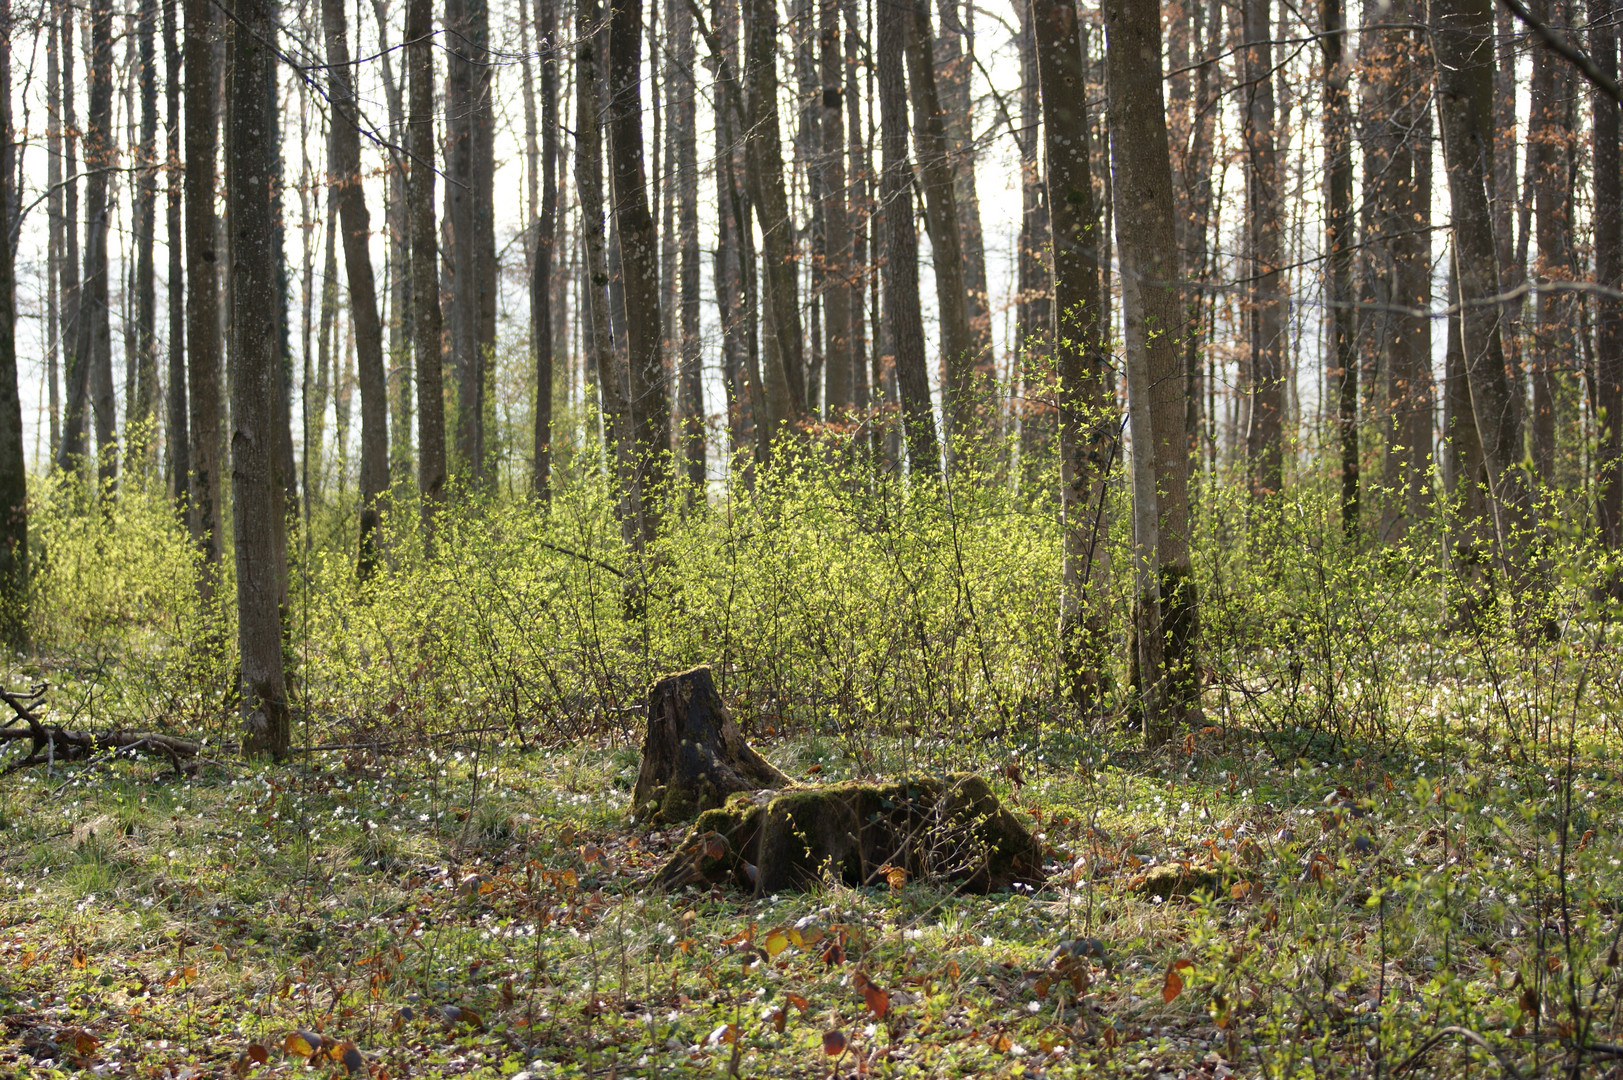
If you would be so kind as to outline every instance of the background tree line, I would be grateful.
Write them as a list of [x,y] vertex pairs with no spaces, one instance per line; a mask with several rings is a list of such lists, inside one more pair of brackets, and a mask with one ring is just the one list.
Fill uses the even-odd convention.
[[[451,500],[551,500],[605,478],[637,581],[660,574],[650,550],[671,516],[692,513],[725,481],[751,486],[814,462],[857,462],[862,483],[926,492],[990,483],[1056,509],[1062,526],[1057,638],[1066,697],[1086,707],[1112,694],[1108,536],[1121,541],[1132,583],[1134,706],[1153,742],[1199,712],[1202,679],[1193,552],[1202,495],[1238,483],[1263,507],[1298,485],[1334,481],[1347,543],[1391,547],[1453,506],[1445,556],[1480,579],[1537,591],[1549,528],[1570,520],[1607,549],[1623,540],[1618,468],[1623,359],[1616,14],[1611,0],[1494,8],[1488,0],[1321,4],[1036,0],[1010,8],[891,0],[698,0],[405,4],[53,1],[6,15],[4,191],[10,231],[0,283],[0,499],[8,640],[28,640],[28,486],[56,473],[106,504],[132,486],[164,484],[198,552],[197,589],[208,600],[230,582],[250,743],[280,753],[290,736],[284,635],[297,550],[345,551],[363,580],[399,554],[382,523],[412,512],[426,553]],[[16,342],[37,344],[40,371],[18,371]]]

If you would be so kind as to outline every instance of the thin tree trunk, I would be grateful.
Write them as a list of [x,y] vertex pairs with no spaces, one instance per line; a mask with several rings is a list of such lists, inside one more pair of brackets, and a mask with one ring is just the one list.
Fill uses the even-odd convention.
[[960,6],[957,0],[937,0],[940,28],[934,45],[946,136],[953,167],[970,332],[974,344],[975,384],[990,389],[996,381],[996,365],[991,349],[991,319],[982,223],[975,173],[973,73],[975,68],[974,3],[966,2]]
[[1102,706],[1108,670],[1102,612],[1095,594],[1109,578],[1105,544],[1107,477],[1119,454],[1109,367],[1103,344],[1099,273],[1100,259],[1093,196],[1085,73],[1074,0],[1031,0],[1042,94],[1046,173],[1054,241],[1054,306],[1059,315],[1055,362],[1057,378],[1061,472],[1061,515],[1064,538],[1059,633],[1061,659],[1072,698],[1084,712]]
[[615,212],[625,296],[627,330],[629,427],[634,471],[634,510],[637,515],[639,546],[649,543],[658,532],[661,503],[670,479],[669,395],[666,382],[660,312],[658,238],[650,207],[644,161],[640,88],[643,29],[641,0],[617,0],[610,13],[608,134]]
[[13,143],[11,57],[14,22],[10,0],[0,6],[0,25],[7,30],[0,45],[0,158],[0,207],[5,209],[8,235],[0,238],[0,643],[15,653],[27,648],[29,635],[27,468],[24,453],[22,413],[18,384],[18,369],[15,342],[15,280],[10,218],[15,196],[16,175],[11,167],[15,150]]
[[605,432],[613,459],[623,540],[629,547],[637,541],[637,517],[628,504],[632,484],[626,379],[613,335],[609,288],[611,283],[604,223],[603,170],[601,132],[604,111],[600,79],[600,62],[605,26],[598,0],[579,0],[577,8],[576,127],[575,177],[582,217],[588,288],[589,345],[599,377]]
[[764,364],[770,414],[765,418],[770,435],[781,425],[798,423],[806,413],[808,397],[805,384],[804,338],[800,314],[795,229],[789,213],[779,132],[776,62],[778,21],[776,0],[744,0],[746,170],[751,197],[761,226],[764,284],[778,360]]
[[1349,541],[1356,542],[1359,532],[1360,498],[1356,313],[1353,304],[1353,169],[1351,139],[1352,123],[1348,85],[1352,73],[1346,52],[1346,20],[1343,0],[1321,0],[1320,8],[1324,70],[1324,118],[1326,226],[1326,288],[1328,303],[1326,354],[1330,364],[1327,383],[1334,406],[1340,455],[1342,529]]
[[291,724],[283,669],[282,644],[284,493],[277,403],[283,381],[274,306],[265,301],[276,294],[280,253],[275,248],[276,231],[273,188],[279,183],[277,141],[269,136],[278,125],[267,83],[274,77],[275,60],[269,44],[276,30],[274,0],[239,0],[229,38],[228,124],[233,155],[228,159],[226,189],[231,228],[232,489],[238,625],[245,753],[284,756],[288,750]]
[[1245,19],[1247,92],[1245,122],[1247,161],[1247,217],[1251,276],[1250,381],[1244,388],[1250,400],[1247,451],[1253,489],[1261,494],[1278,493],[1283,487],[1283,433],[1286,336],[1283,315],[1282,190],[1276,139],[1272,51],[1271,0],[1246,0]]
[[1493,34],[1490,0],[1432,0],[1432,22],[1436,67],[1438,111],[1452,204],[1452,230],[1462,312],[1461,332],[1474,418],[1486,465],[1499,558],[1512,581],[1525,580],[1523,560],[1530,525],[1528,488],[1521,470],[1522,440],[1514,393],[1506,372],[1496,297],[1500,287],[1487,180],[1493,161]]
[[953,163],[950,158],[934,73],[933,38],[928,0],[913,0],[914,10],[908,38],[908,79],[912,93],[915,133],[932,252],[941,342],[943,413],[949,463],[954,459],[955,447],[977,433],[976,413],[985,388],[975,386],[976,353],[971,333]]
[[154,255],[158,162],[156,148],[157,118],[156,28],[157,0],[140,0],[137,13],[138,82],[140,102],[140,143],[136,154],[139,168],[134,214],[135,248],[136,395],[128,405],[127,427],[141,443],[131,446],[131,460],[145,468],[157,447],[157,394],[158,390],[155,274]]
[[537,216],[533,228],[530,290],[532,347],[534,356],[536,386],[532,490],[537,498],[547,502],[551,497],[554,358],[552,327],[552,275],[557,229],[558,84],[556,51],[557,21],[556,0],[536,0],[536,47],[541,66],[543,145],[540,163],[544,173]]
[[858,28],[855,0],[839,0],[844,22],[844,107],[848,117],[849,197],[850,215],[847,219],[847,227],[851,234],[850,260],[847,264],[848,300],[846,306],[850,336],[849,347],[852,362],[850,387],[852,406],[865,414],[870,407],[865,300],[869,277],[873,272],[869,266],[868,224],[873,212],[871,201],[872,177],[867,144],[863,136],[861,98],[857,75],[863,46]]
[[425,542],[432,552],[436,517],[444,498],[446,471],[438,238],[434,207],[436,147],[434,93],[432,0],[408,0],[405,36],[409,91],[410,164],[408,183],[413,315],[412,325],[417,397],[419,490]]
[[471,477],[479,468],[478,426],[483,413],[481,363],[477,353],[477,273],[475,262],[473,113],[474,109],[474,65],[470,6],[479,0],[446,0],[444,11],[446,78],[444,95],[446,188],[445,193],[446,265],[451,274],[450,305],[445,314],[450,332],[450,357],[456,389],[455,446],[458,467]]
[[1016,364],[1019,376],[1020,448],[1024,484],[1037,482],[1038,462],[1050,447],[1054,432],[1054,414],[1049,400],[1052,372],[1048,368],[1049,346],[1052,336],[1052,294],[1046,255],[1049,228],[1045,186],[1040,173],[1038,129],[1040,118],[1038,63],[1034,30],[1028,4],[1015,5],[1020,22],[1021,99],[1020,122],[1023,135],[1020,141],[1022,205],[1017,272]]
[[[1597,430],[1596,497],[1598,531],[1601,542],[1614,552],[1623,546],[1623,378],[1623,301],[1603,293],[1596,298],[1596,379],[1595,410],[1600,422]],[[1591,92],[1594,245],[1596,284],[1614,291],[1623,285],[1623,182],[1620,178],[1619,105],[1600,92]],[[1615,79],[1618,70],[1616,17],[1618,9],[1615,0],[1587,0],[1591,55],[1602,72]]]
[[186,389],[187,385],[185,339],[186,322],[182,204],[184,191],[181,116],[182,65],[176,21],[176,0],[163,0],[162,12],[166,75],[166,203],[168,340],[166,419],[166,445],[170,495],[179,507],[186,508],[191,498],[191,463]]
[[371,223],[361,179],[357,104],[351,75],[344,0],[322,0],[322,13],[332,113],[329,135],[334,169],[328,181],[336,187],[339,219],[335,226],[341,230],[348,284],[350,321],[354,336],[361,409],[359,542],[356,572],[363,581],[370,576],[377,558],[375,533],[382,509],[381,501],[389,486],[387,380],[374,274],[370,258]]
[[474,289],[477,301],[472,343],[474,366],[470,375],[476,387],[473,476],[482,489],[494,484],[493,462],[486,415],[490,408],[490,383],[494,370],[499,277],[500,271],[494,224],[495,137],[494,70],[489,31],[489,0],[467,0],[469,32],[473,59],[471,134],[473,197],[472,217],[473,231]]
[[[1576,342],[1565,329],[1576,321],[1563,296],[1547,288],[1551,282],[1567,276],[1567,240],[1572,228],[1570,204],[1564,197],[1565,152],[1571,133],[1567,130],[1565,102],[1560,100],[1558,65],[1565,63],[1550,50],[1541,46],[1532,49],[1532,70],[1527,148],[1529,177],[1534,196],[1537,252],[1533,282],[1537,286],[1536,323],[1529,360],[1533,399],[1529,421],[1532,457],[1537,478],[1547,486],[1554,481],[1557,427],[1556,400],[1560,363],[1576,351]],[[1562,5],[1545,0],[1536,0],[1530,7],[1536,19],[1565,33],[1564,19],[1552,16]]]
[[1122,265],[1123,308],[1130,416],[1134,427],[1134,505],[1140,678],[1145,689],[1144,736],[1152,747],[1168,740],[1177,724],[1196,718],[1200,708],[1200,671],[1196,647],[1197,601],[1190,560],[1191,519],[1188,492],[1189,449],[1183,436],[1185,393],[1176,337],[1182,332],[1170,159],[1159,61],[1162,54],[1159,9],[1154,0],[1110,0],[1105,4],[1113,185],[1117,198],[1116,227]]
[[680,282],[679,305],[680,451],[687,470],[687,481],[702,498],[707,476],[705,414],[701,373],[701,297],[698,192],[696,49],[694,43],[692,15],[683,0],[673,0],[668,25],[673,61],[670,95],[671,125],[676,144],[676,191]]
[[844,160],[846,133],[844,121],[845,92],[844,59],[840,33],[838,0],[819,0],[819,73],[821,81],[821,163],[822,219],[824,232],[825,324],[826,405],[831,419],[841,418],[853,406],[852,299],[853,236],[847,204],[848,186]]
[[407,155],[399,149],[406,143],[404,88],[395,75],[388,35],[388,8],[384,0],[373,0],[373,10],[378,26],[378,40],[390,126],[389,170],[386,188],[385,222],[388,232],[387,287],[389,298],[388,339],[392,412],[389,425],[390,439],[391,480],[410,477],[412,454],[411,436],[413,423],[411,335],[412,305],[407,187]]
[[63,150],[61,70],[58,15],[54,3],[48,16],[47,45],[47,212],[48,219],[47,272],[44,288],[47,304],[46,372],[48,395],[49,448],[53,455],[60,442],[61,428],[60,377],[59,370],[63,333],[63,312],[60,302],[63,298],[57,289],[64,242],[62,154]]
[[219,233],[215,211],[216,150],[218,145],[217,76],[214,51],[218,25],[212,0],[185,0],[185,237],[187,278],[186,323],[192,476],[189,520],[193,541],[199,546],[204,561],[199,586],[206,602],[218,584],[223,549],[222,524],[222,471],[224,464],[221,370]]
[[884,283],[885,325],[895,365],[911,472],[926,479],[941,478],[940,452],[928,383],[919,292],[917,234],[914,227],[911,198],[913,171],[907,152],[908,127],[907,94],[902,67],[914,13],[901,5],[881,2],[877,6],[877,53],[883,158],[880,197],[886,213]]

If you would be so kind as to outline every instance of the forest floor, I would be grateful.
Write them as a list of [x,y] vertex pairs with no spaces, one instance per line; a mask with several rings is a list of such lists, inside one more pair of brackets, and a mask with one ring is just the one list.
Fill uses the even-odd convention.
[[[755,898],[729,890],[659,894],[639,885],[681,841],[682,830],[649,831],[626,821],[637,747],[587,743],[544,750],[474,748],[383,757],[358,752],[309,755],[281,767],[232,761],[187,779],[150,760],[24,770],[0,781],[0,1075],[153,1077],[331,1075],[412,1076],[1287,1076],[1553,1074],[1583,1045],[1582,1076],[1605,1075],[1621,1061],[1616,933],[1623,891],[1616,826],[1623,790],[1601,747],[1539,761],[1452,740],[1326,763],[1273,757],[1262,739],[1205,729],[1154,758],[1111,739],[986,748],[979,766],[1051,849],[1050,883],[1037,891],[961,896],[942,883],[910,882]],[[789,775],[815,782],[900,769],[899,747],[869,759],[813,736],[758,743]],[[940,743],[924,755],[974,752]],[[1055,958],[1061,941],[1090,945]]]

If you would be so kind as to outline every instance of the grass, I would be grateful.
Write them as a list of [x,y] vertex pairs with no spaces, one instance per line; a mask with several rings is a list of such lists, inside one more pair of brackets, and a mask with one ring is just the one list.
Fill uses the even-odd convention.
[[[961,896],[941,882],[753,898],[730,891],[660,895],[638,885],[681,840],[681,830],[649,833],[625,824],[637,753],[623,743],[580,742],[540,749],[479,745],[393,757],[313,755],[281,768],[237,762],[186,780],[142,760],[30,770],[7,777],[0,839],[0,1075],[306,1075],[308,1050],[335,1074],[532,1076],[1346,1076],[1389,1075],[1431,1039],[1456,1027],[1481,1037],[1446,1035],[1408,1067],[1410,1076],[1500,1071],[1495,1052],[1524,1074],[1551,1074],[1572,1064],[1574,1047],[1620,1041],[1616,913],[1623,904],[1617,763],[1606,740],[1574,739],[1572,756],[1524,761],[1447,730],[1380,755],[1275,760],[1279,740],[1211,727],[1158,757],[1134,750],[1128,738],[1046,736],[1038,745],[965,747],[867,741],[860,757],[805,733],[761,741],[766,756],[809,782],[886,773],[943,755],[984,772],[1052,848],[1049,885],[1038,892]],[[1072,960],[1052,953],[1078,938],[1104,945]],[[1599,1076],[1618,1059],[1592,1049],[1582,1073]],[[1171,876],[1196,888],[1191,896],[1145,886]]]

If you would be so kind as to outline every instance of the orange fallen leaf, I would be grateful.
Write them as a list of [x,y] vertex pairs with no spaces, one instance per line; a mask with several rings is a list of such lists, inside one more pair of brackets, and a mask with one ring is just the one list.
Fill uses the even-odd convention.
[[825,1055],[832,1057],[837,1057],[843,1054],[847,1047],[846,1036],[838,1029],[823,1032],[822,1039],[822,1044]]
[[1184,988],[1183,981],[1176,968],[1169,968],[1166,972],[1162,994],[1165,1003],[1171,1003],[1181,994]]
[[875,983],[863,971],[859,970],[853,975],[853,983],[862,994],[866,1004],[876,1017],[883,1018],[888,1011],[890,999],[889,993]]

